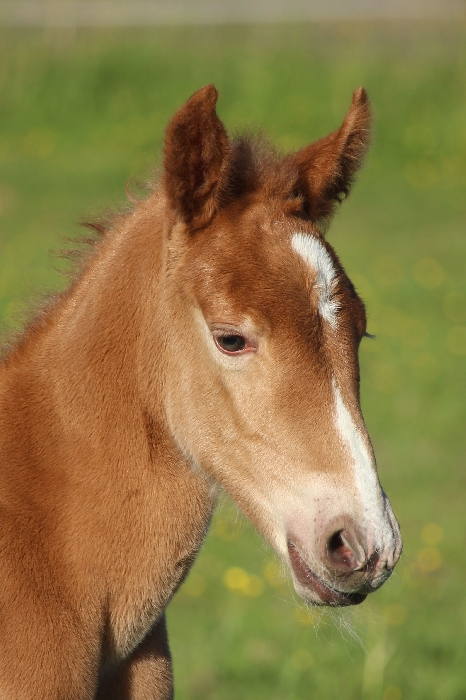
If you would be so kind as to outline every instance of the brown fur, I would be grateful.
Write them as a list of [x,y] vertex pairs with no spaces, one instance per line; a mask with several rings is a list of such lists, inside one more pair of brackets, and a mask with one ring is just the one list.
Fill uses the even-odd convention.
[[[365,327],[364,308],[332,251],[337,269],[342,335],[327,342],[314,304],[312,285],[293,257],[289,242],[278,233],[296,227],[318,237],[317,221],[328,218],[336,201],[345,195],[367,145],[368,111],[366,94],[360,89],[341,128],[295,155],[281,160],[272,149],[248,139],[229,140],[215,112],[216,92],[212,85],[196,93],[177,113],[167,128],[163,177],[150,197],[110,223],[90,226],[100,235],[85,266],[69,288],[32,324],[0,364],[0,698],[16,700],[152,699],[172,697],[171,663],[163,611],[188,572],[206,534],[215,500],[216,484],[226,488],[266,537],[274,544],[273,506],[263,507],[270,493],[282,494],[311,470],[310,463],[328,461],[330,478],[346,483],[345,450],[330,434],[329,353],[345,359],[335,376],[359,423],[357,348]],[[252,369],[225,370],[212,340],[206,340],[196,318],[215,327],[217,323],[253,324],[263,347]],[[335,568],[345,590],[356,590],[362,580]],[[263,471],[275,440],[276,463],[273,474]],[[362,579],[372,582],[368,569]]]

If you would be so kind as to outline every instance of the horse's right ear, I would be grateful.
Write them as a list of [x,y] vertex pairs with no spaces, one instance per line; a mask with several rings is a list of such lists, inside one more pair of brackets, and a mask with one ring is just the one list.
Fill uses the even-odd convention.
[[225,183],[229,146],[227,133],[215,110],[218,94],[216,89],[212,84],[196,92],[178,111],[169,123],[165,137],[164,160],[164,187],[172,207],[180,218],[193,230],[207,225],[218,209],[222,188]]

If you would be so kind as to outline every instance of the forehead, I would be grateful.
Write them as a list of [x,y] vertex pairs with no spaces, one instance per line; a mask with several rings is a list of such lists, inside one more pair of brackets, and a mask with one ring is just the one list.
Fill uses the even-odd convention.
[[223,217],[202,233],[195,247],[196,294],[208,307],[220,302],[238,310],[238,313],[254,317],[264,316],[275,325],[295,320],[302,323],[316,316],[333,328],[352,326],[353,319],[357,326],[365,325],[364,307],[333,249],[322,237],[313,224],[282,212],[277,205],[267,207],[259,203],[239,209],[232,215]]

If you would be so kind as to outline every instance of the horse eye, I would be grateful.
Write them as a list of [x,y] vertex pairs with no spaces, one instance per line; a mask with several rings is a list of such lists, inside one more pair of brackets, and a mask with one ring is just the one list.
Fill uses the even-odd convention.
[[246,345],[246,340],[242,336],[234,334],[229,335],[217,336],[215,339],[216,344],[222,350],[229,353],[236,353],[240,352],[245,349]]

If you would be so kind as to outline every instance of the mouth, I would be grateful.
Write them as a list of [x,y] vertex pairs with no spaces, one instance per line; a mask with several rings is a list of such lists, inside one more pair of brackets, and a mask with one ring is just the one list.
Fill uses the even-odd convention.
[[343,592],[335,589],[325,582],[320,579],[309,567],[304,561],[293,543],[288,542],[288,551],[292,567],[296,580],[305,588],[315,593],[320,601],[315,604],[334,606],[344,606],[357,605],[364,601],[368,594],[353,592]]

